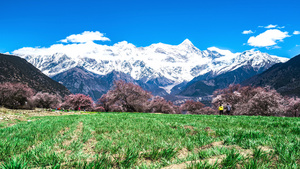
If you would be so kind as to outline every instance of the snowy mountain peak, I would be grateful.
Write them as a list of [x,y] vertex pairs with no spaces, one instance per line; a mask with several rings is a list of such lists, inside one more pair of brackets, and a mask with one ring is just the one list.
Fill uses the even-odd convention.
[[186,39],[180,44],[178,45],[183,46],[194,47],[193,43],[188,39]]

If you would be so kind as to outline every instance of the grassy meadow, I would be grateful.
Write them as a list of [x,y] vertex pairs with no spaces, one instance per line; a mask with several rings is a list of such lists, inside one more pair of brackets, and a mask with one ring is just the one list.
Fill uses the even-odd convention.
[[294,118],[250,116],[190,115],[149,114],[143,113],[99,113],[95,114],[70,115],[62,116],[36,116],[28,117],[23,121],[17,121],[14,125],[6,126],[0,120],[0,168],[129,168],[250,168],[300,168],[300,118]]

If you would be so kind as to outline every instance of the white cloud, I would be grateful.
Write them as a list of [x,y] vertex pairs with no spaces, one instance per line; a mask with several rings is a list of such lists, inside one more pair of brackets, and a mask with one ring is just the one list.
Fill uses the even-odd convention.
[[106,37],[104,37],[104,35],[98,31],[92,32],[94,31],[86,31],[80,34],[74,34],[69,36],[65,39],[60,40],[60,42],[66,43],[71,42],[80,43],[84,43],[94,41],[110,41],[110,39]]
[[300,31],[294,31],[293,34],[295,35],[299,35],[300,33]]
[[264,27],[268,29],[272,28],[275,28],[279,25],[275,25],[270,24],[270,25]]
[[287,34],[289,33],[287,32],[283,32],[277,29],[270,29],[260,34],[255,37],[256,36],[252,36],[248,39],[248,43],[250,46],[261,47],[266,47],[275,45],[279,42],[283,41],[284,38],[289,37],[291,36]]
[[269,29],[276,28],[281,29],[285,28],[285,26],[281,26],[281,27],[277,25],[269,24],[271,25],[265,26],[257,26],[260,28],[264,28]]
[[276,45],[276,46],[273,47],[273,49],[280,49],[281,47]]
[[245,30],[241,33],[244,34],[250,34],[255,33],[251,30]]

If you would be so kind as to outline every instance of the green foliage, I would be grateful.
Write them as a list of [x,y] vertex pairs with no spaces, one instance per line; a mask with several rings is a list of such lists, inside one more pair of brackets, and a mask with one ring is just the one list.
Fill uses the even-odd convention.
[[178,152],[173,148],[166,148],[159,150],[161,149],[155,148],[151,151],[143,154],[143,156],[144,158],[153,160],[155,161],[161,159],[171,160],[176,154]]
[[211,165],[206,161],[203,162],[193,163],[186,168],[191,169],[195,169],[193,168],[202,169],[216,169],[220,168],[217,163],[215,163],[212,165]]
[[1,168],[4,169],[24,169],[28,168],[27,165],[28,164],[24,161],[20,159],[16,158],[15,158],[13,159],[12,159],[8,161],[1,165]]
[[[293,118],[250,116],[178,115],[134,113],[101,113],[99,114],[41,117],[32,119],[32,122],[20,122],[13,126],[0,128],[0,164],[2,168],[122,168],[159,168],[174,164],[178,164],[188,161],[198,161],[190,164],[188,168],[235,168],[238,164],[244,168],[299,168],[300,155],[299,118]],[[244,158],[239,149],[235,149],[236,146],[250,150],[254,153]],[[206,159],[222,156],[223,159],[221,163],[209,164]],[[224,141],[224,146],[209,146],[210,143]],[[190,155],[178,158],[183,148]],[[270,152],[258,147],[270,147]]]
[[134,148],[132,149],[128,148],[125,155],[125,159],[121,162],[121,166],[126,168],[130,168],[131,166],[135,166],[133,165],[137,162],[139,155],[139,154]]
[[233,150],[230,151],[230,152],[226,154],[226,158],[222,161],[221,166],[222,164],[223,168],[236,168],[237,163],[241,160],[242,160],[243,157],[238,153]]

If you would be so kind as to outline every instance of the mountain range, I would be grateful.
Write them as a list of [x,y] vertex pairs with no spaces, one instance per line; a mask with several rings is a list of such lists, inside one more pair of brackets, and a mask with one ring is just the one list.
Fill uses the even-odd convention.
[[91,42],[80,44],[71,44],[67,45],[57,44],[61,50],[54,50],[51,48],[22,48],[12,53],[25,59],[47,75],[60,82],[70,89],[74,93],[82,93],[91,95],[95,99],[107,91],[112,85],[112,79],[124,79],[138,84],[145,89],[150,91],[154,94],[164,96],[168,95],[201,96],[209,95],[216,89],[225,87],[232,83],[239,83],[246,79],[266,70],[276,63],[286,62],[289,59],[263,53],[255,50],[251,50],[240,53],[233,53],[228,50],[222,50],[215,47],[212,47],[202,51],[197,48],[187,39],[178,45],[170,45],[161,43],[153,44],[147,47],[137,47],[125,41],[112,45],[114,46],[101,45]]
[[65,85],[73,93],[80,93],[91,96],[94,100],[98,99],[110,89],[113,85],[115,80],[123,80],[127,82],[131,82],[136,84],[140,86],[144,89],[153,93],[151,94],[163,96],[167,94],[164,89],[160,88],[156,85],[149,83],[151,82],[145,83],[141,81],[133,79],[130,75],[121,72],[113,71],[105,75],[99,75],[91,72],[82,67],[74,67],[64,72],[57,74],[51,78],[55,80],[60,83]]

